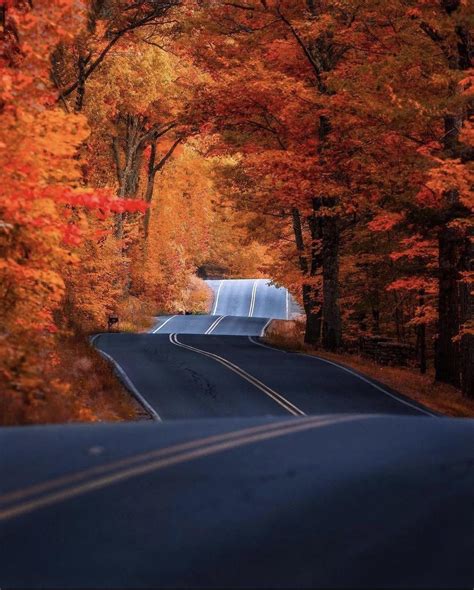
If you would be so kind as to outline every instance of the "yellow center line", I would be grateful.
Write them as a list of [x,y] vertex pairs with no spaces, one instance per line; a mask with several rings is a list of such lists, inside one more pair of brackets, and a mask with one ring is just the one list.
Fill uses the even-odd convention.
[[185,344],[179,341],[176,334],[170,334],[169,338],[172,343],[182,348],[187,349],[202,355],[209,357],[223,365],[230,370],[235,373],[271,398],[282,407],[291,414],[297,416],[306,416],[305,412],[299,408],[282,395],[274,390],[246,371],[225,358],[211,352]]
[[0,510],[0,521],[5,520],[25,514],[41,508],[61,502],[138,476],[165,468],[183,463],[253,443],[259,442],[303,431],[345,422],[353,421],[372,416],[344,416],[339,418],[311,419],[287,422],[285,427],[280,424],[278,429],[259,432],[238,438],[234,440],[223,440],[212,445],[185,451],[176,455],[149,462],[143,465],[139,465],[74,486]]
[[[163,448],[150,451],[94,467],[78,471],[71,474],[51,479],[41,483],[0,495],[0,505],[54,489],[58,487],[83,480],[93,476],[98,475],[137,463],[180,452],[194,448],[201,447],[225,440],[230,440],[256,433],[274,430],[295,422],[290,418],[285,420],[224,433],[197,439]],[[319,416],[311,419],[312,421],[323,419]]]

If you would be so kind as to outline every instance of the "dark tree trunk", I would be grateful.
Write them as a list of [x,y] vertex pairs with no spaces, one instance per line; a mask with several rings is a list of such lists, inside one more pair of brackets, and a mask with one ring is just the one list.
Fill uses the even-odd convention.
[[83,108],[85,95],[85,89],[86,79],[85,70],[89,59],[84,56],[80,56],[78,60],[78,69],[77,90],[74,109],[76,113],[81,112]]
[[144,224],[143,228],[145,240],[145,244],[149,234],[149,227],[151,216],[151,204],[153,197],[155,176],[156,176],[155,168],[156,156],[156,141],[153,141],[150,148],[150,153],[148,167],[147,180],[147,184],[145,194],[145,201],[147,202],[148,206],[144,216]]
[[326,216],[323,218],[322,235],[323,240],[322,251],[323,275],[323,297],[322,314],[323,318],[322,327],[322,343],[325,350],[334,351],[340,348],[342,340],[342,332],[341,319],[339,307],[339,225],[337,216]]
[[304,279],[302,287],[302,293],[303,305],[306,316],[305,342],[308,344],[315,344],[319,342],[321,331],[321,308],[318,301],[318,294],[314,283],[317,266],[315,260],[316,252],[314,248],[310,248],[310,253],[311,260],[308,262],[308,255],[306,251],[301,221],[301,217],[298,209],[293,206],[292,213],[293,230],[295,238],[295,242],[298,254],[300,269]]
[[456,386],[460,385],[460,370],[459,343],[453,339],[459,334],[460,324],[458,291],[460,247],[459,235],[455,229],[444,226],[439,233],[439,259],[438,336],[436,344],[435,364],[436,368],[436,379]]
[[[465,236],[457,229],[450,226],[451,220],[464,217],[470,214],[459,201],[459,194],[455,188],[446,192],[444,196],[446,201],[445,224],[440,229],[438,238],[439,248],[439,288],[438,311],[438,336],[436,344],[435,360],[436,376],[438,380],[452,384],[458,388],[461,384],[461,372],[465,373],[470,370],[464,366],[464,356],[460,357],[460,347],[459,338],[462,321],[467,321],[470,312],[469,305],[465,306],[467,319],[461,320],[461,309],[462,273],[466,266],[466,260],[462,254],[466,247],[469,236]],[[445,115],[444,149],[448,158],[459,157],[462,150],[462,146],[459,141],[459,137],[462,124],[462,117],[455,115]]]
[[461,367],[460,374],[461,388],[463,395],[474,398],[474,335],[472,332],[474,327],[472,324],[474,316],[474,302],[472,278],[472,273],[474,270],[474,248],[472,239],[472,235],[465,238],[463,251],[461,257],[461,262],[462,268],[468,278],[460,281],[459,285],[460,295],[460,316],[461,328],[460,351],[460,361]]
[[460,345],[461,351],[461,388],[463,395],[470,398],[474,398],[474,334],[463,334]]
[[374,331],[376,334],[380,333],[380,309],[377,302],[377,305],[373,305],[371,310],[372,314],[373,326]]
[[303,296],[305,300],[304,294],[305,288],[308,289],[307,299],[307,303],[304,305],[306,317],[305,332],[304,343],[313,345],[319,343],[321,338],[321,329],[322,319],[321,306],[316,304],[315,303],[315,296],[310,287],[303,285]]
[[421,374],[426,374],[427,368],[426,342],[426,325],[421,323],[418,327],[419,354],[419,365]]
[[[417,328],[417,344],[420,372],[421,374],[425,374],[427,369],[426,340],[426,323],[420,323]],[[421,309],[425,304],[425,294],[424,289],[421,289],[419,293],[419,305]]]
[[[446,209],[442,226],[439,232],[439,267],[438,336],[436,344],[435,358],[436,378],[443,381],[472,390],[472,343],[470,337],[466,334],[461,337],[462,346],[459,341],[462,325],[472,319],[472,305],[469,294],[463,295],[465,286],[462,280],[462,273],[468,263],[463,255],[469,236],[464,236],[449,225],[453,219],[467,217],[470,213],[460,205],[458,191],[454,188],[445,193]],[[453,18],[452,25],[456,40],[455,45],[449,41],[448,36],[437,31],[425,24],[422,28],[439,47],[446,58],[449,68],[453,70],[466,70],[471,67],[474,47],[468,25]],[[444,150],[446,159],[456,159],[460,158],[465,161],[473,156],[463,154],[464,146],[458,141],[464,118],[468,113],[454,112],[444,116]],[[440,0],[440,6],[449,15],[456,13],[461,5],[461,0]]]

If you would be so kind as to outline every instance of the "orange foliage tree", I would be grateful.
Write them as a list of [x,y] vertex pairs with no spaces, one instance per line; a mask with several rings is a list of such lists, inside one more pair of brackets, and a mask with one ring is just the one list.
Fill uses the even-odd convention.
[[100,218],[128,209],[144,209],[144,205],[125,201],[119,202],[108,190],[92,190],[83,185],[78,150],[89,134],[87,122],[82,116],[65,112],[56,102],[56,93],[49,79],[51,46],[71,37],[67,31],[82,25],[75,3],[61,0],[35,2],[34,10],[27,1],[3,2],[1,7],[2,27],[0,42],[0,62],[2,85],[0,100],[2,123],[0,134],[0,159],[3,171],[0,211],[1,278],[2,354],[0,360],[0,374],[2,382],[2,407],[22,420],[35,420],[45,401],[65,399],[71,384],[54,379],[54,368],[58,361],[58,343],[68,323],[63,304],[68,274],[76,272],[80,262],[78,254],[82,239],[89,234],[88,215]]
[[[471,213],[472,137],[469,119],[472,108],[472,13],[464,2],[437,0],[383,3],[375,0],[356,5],[349,1],[252,1],[202,3],[200,37],[196,37],[195,60],[212,75],[213,83],[200,89],[205,131],[220,134],[215,151],[239,153],[242,157],[241,177],[243,192],[256,211],[271,217],[267,238],[280,249],[285,260],[291,248],[293,264],[299,271],[299,287],[307,318],[306,339],[333,351],[341,346],[341,301],[345,296],[340,274],[340,258],[375,254],[361,252],[361,234],[367,248],[381,241],[366,234],[392,231],[391,246],[368,263],[385,267],[385,281],[379,281],[370,298],[361,284],[359,308],[374,303],[374,327],[380,327],[380,313],[392,315],[393,308],[378,310],[377,298],[388,302],[392,293],[398,301],[394,318],[400,338],[405,327],[418,333],[420,356],[424,356],[426,326],[437,322],[437,376],[472,392],[472,295],[468,282],[472,276]],[[287,266],[283,271],[293,283],[295,275]]]

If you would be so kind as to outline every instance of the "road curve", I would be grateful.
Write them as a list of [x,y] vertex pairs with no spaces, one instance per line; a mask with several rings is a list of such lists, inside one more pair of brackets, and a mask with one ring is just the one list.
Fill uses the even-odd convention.
[[474,514],[472,510],[474,420],[428,420],[416,417],[339,415],[314,418],[262,419],[228,419],[109,425],[79,425],[1,429],[0,438],[2,478],[0,482],[0,584],[4,587],[259,587],[370,587],[473,587]]
[[[292,414],[267,391],[275,392],[306,415],[344,413],[378,413],[408,415],[429,415],[427,410],[377,384],[320,359],[259,346],[258,341],[245,336],[227,336],[188,334],[179,334],[176,341],[167,334],[103,334],[95,341],[95,345],[118,362],[135,386],[163,419],[254,416],[282,416]],[[246,319],[241,317],[244,332]]]

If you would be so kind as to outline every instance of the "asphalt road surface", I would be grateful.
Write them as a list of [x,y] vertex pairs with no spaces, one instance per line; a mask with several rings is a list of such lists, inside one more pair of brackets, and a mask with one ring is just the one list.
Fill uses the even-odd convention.
[[259,337],[270,318],[298,313],[288,294],[261,281],[211,282],[215,295],[211,316],[160,316],[150,334],[104,334],[96,337],[93,344],[112,361],[129,388],[142,400],[155,421],[120,424],[99,424],[4,428],[0,432],[0,587],[72,588],[77,587],[423,587],[427,588],[474,587],[474,504],[474,421],[436,417],[415,403],[353,371],[321,359],[267,348]]
[[178,315],[158,317],[150,334],[103,334],[95,340],[96,347],[114,360],[140,394],[153,409],[159,419],[178,419],[216,417],[273,416],[345,413],[381,413],[407,415],[432,415],[425,408],[350,370],[321,359],[272,349],[264,345],[260,338],[271,319],[281,319],[299,312],[298,307],[286,289],[274,287],[267,279],[207,281],[215,294],[211,309],[213,315]]
[[2,588],[15,587],[180,587],[272,587],[470,588],[474,579],[473,544],[474,429],[472,421],[392,416],[341,415],[309,418],[267,419],[223,419],[131,424],[6,428],[1,430],[2,468],[0,580]]
[[[347,413],[378,413],[408,415],[430,415],[426,409],[349,370],[344,370],[327,361],[303,355],[284,352],[262,346],[259,340],[245,336],[223,336],[195,334],[103,334],[95,340],[96,346],[114,359],[127,375],[136,388],[163,420],[212,417],[275,416]],[[245,332],[247,318],[241,318],[240,332]],[[190,316],[179,316],[184,321]]]
[[246,317],[264,317],[276,319],[291,319],[294,314],[302,312],[286,288],[273,286],[268,279],[241,279],[239,280],[212,280],[206,281],[214,293],[214,301],[212,307],[212,315],[226,315]]

